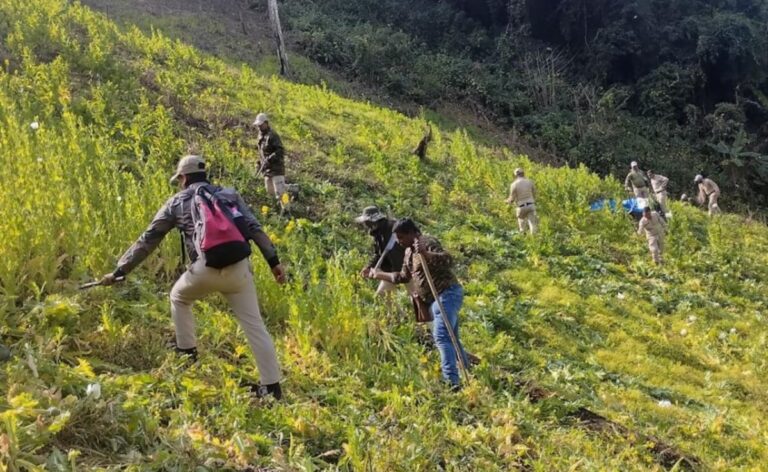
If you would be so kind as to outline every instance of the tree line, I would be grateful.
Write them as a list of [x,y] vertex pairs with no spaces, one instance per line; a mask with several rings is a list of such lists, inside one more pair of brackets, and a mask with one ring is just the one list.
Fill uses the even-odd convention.
[[559,156],[570,165],[584,163],[600,173],[621,175],[631,160],[638,160],[674,179],[673,193],[689,191],[691,169],[717,178],[724,183],[724,191],[737,195],[743,209],[768,207],[768,7],[761,0],[493,0],[375,0],[311,2],[307,0],[285,0],[288,24],[295,45],[317,62],[343,72],[347,77],[382,88],[386,93],[428,106],[447,101],[458,102],[510,129],[544,151]]

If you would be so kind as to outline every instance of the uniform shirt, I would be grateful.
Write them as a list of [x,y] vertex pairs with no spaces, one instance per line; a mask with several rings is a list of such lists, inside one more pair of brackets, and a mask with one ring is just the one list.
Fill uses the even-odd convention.
[[660,193],[666,191],[669,180],[667,177],[660,175],[656,174],[650,180],[654,193]]
[[715,182],[708,178],[705,178],[698,186],[699,190],[708,196],[714,193],[720,193],[719,186]]
[[271,129],[264,133],[260,132],[258,139],[258,146],[260,154],[260,164],[264,177],[285,176],[284,152],[284,148],[281,140],[278,134]]
[[[117,266],[118,270],[127,274],[147,258],[161,242],[167,233],[176,227],[182,233],[186,252],[193,263],[198,257],[194,242],[194,224],[192,214],[192,207],[196,190],[202,186],[211,184],[200,182],[191,185],[173,196],[161,207],[148,227],[135,243],[130,247],[120,259]],[[211,186],[218,189],[217,196],[235,205],[245,219],[248,234],[243,235],[248,239],[254,241],[271,267],[278,265],[279,261],[276,250],[268,236],[264,232],[259,222],[237,192],[233,189],[222,189],[218,187]]]
[[647,179],[644,173],[639,170],[632,170],[627,176],[625,180],[625,187],[629,188],[631,183],[631,186],[638,189],[647,187],[648,183]]
[[666,224],[657,212],[651,212],[650,218],[643,216],[639,223],[638,234],[642,234],[644,230],[647,237],[652,237],[656,238],[663,237],[666,231]]
[[510,185],[510,199],[515,202],[516,205],[519,206],[531,203],[535,203],[534,196],[535,198],[535,184],[530,180],[523,177],[519,177]]
[[[444,250],[436,238],[426,235],[419,236],[423,253],[418,253],[411,247],[406,248],[404,260],[401,271],[393,275],[393,282],[397,284],[403,284],[414,280],[417,290],[417,295],[425,302],[430,304],[435,301],[423,268],[421,258],[425,258],[438,294],[459,282],[452,271],[453,263],[453,257]],[[416,253],[422,256],[416,258]]]

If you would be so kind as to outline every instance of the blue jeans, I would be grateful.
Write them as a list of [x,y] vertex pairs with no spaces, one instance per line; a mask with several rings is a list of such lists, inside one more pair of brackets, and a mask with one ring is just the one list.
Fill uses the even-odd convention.
[[[443,378],[452,385],[456,386],[460,384],[457,362],[457,354],[452,342],[449,332],[441,314],[438,302],[434,301],[430,308],[434,318],[433,329],[433,337],[441,357],[441,366]],[[465,366],[469,365],[467,357],[459,337],[459,329],[458,314],[463,302],[464,295],[463,288],[458,284],[454,284],[438,295],[446,312],[446,317],[454,332]]]

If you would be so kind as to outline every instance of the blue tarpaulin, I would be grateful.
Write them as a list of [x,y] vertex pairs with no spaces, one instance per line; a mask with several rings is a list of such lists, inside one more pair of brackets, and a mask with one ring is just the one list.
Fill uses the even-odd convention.
[[[641,198],[632,198],[621,201],[622,208],[628,213],[633,214],[640,214],[648,204],[648,200]],[[592,202],[590,205],[590,211],[600,211],[607,208],[614,212],[617,210],[617,205],[615,199],[603,199]]]
[[622,206],[628,213],[633,214],[638,214],[642,213],[644,209],[648,206],[648,200],[643,198],[633,198],[622,201]]
[[605,209],[607,206],[612,211],[616,211],[616,201],[612,199],[608,200],[606,199],[602,199],[594,202],[590,204],[590,211],[599,211]]

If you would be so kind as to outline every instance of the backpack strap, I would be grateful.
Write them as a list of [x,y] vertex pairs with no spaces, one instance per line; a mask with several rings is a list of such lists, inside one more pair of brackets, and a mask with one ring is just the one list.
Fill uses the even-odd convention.
[[186,251],[185,246],[184,233],[181,231],[179,231],[180,239],[180,250],[181,260],[182,266],[184,266],[186,262]]

